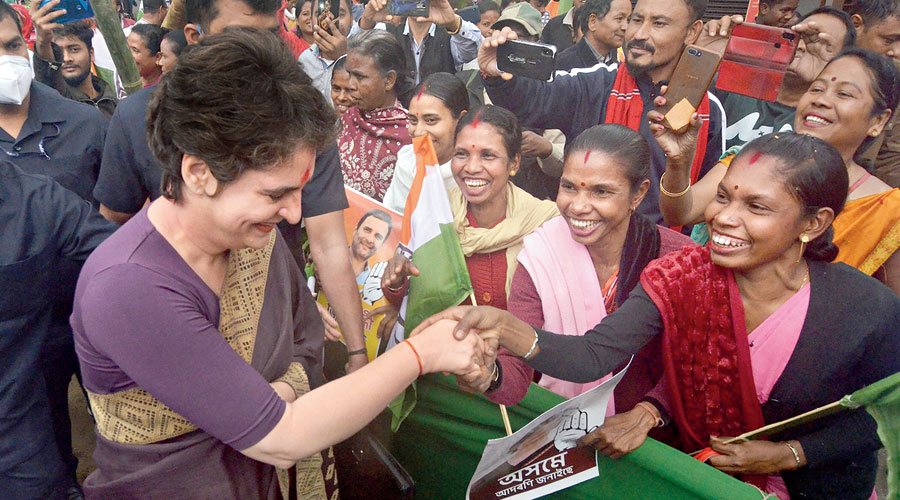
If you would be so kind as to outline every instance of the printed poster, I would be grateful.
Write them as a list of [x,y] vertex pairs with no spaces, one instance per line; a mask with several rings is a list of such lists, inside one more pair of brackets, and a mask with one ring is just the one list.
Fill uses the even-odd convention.
[[518,431],[505,438],[489,440],[467,490],[467,500],[528,500],[545,496],[598,476],[596,452],[592,447],[576,447],[577,440],[604,423],[608,403],[614,389],[626,371],[628,367],[600,385],[547,411]]
[[[396,251],[400,238],[402,216],[369,197],[349,187],[344,187],[349,206],[343,213],[345,229],[353,271],[357,281],[363,312],[365,343],[370,361],[375,358],[379,347],[378,328],[384,317],[384,311],[389,305],[382,292],[381,279],[389,261]],[[323,292],[319,292],[317,300],[333,313]],[[384,334],[386,339],[391,335],[389,331]]]

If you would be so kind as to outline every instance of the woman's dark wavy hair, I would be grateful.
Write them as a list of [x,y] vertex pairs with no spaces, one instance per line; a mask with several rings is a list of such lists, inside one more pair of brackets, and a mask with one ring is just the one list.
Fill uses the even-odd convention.
[[602,124],[587,129],[566,146],[564,156],[564,162],[568,160],[569,156],[576,152],[598,151],[616,158],[618,162],[625,167],[625,175],[629,182],[632,193],[635,193],[643,181],[649,179],[651,158],[650,148],[646,141],[638,132],[619,124]]
[[[849,47],[842,50],[829,64],[846,57],[852,57],[857,59],[867,68],[870,81],[868,87],[873,98],[874,104],[871,110],[871,116],[875,116],[887,110],[896,110],[900,101],[900,72],[891,59],[871,51],[857,47]],[[875,139],[868,135],[855,153],[859,154],[864,152]]]
[[457,125],[455,133],[457,136],[461,130],[467,126],[475,124],[490,124],[501,135],[508,158],[511,162],[516,156],[521,156],[522,140],[522,128],[514,114],[506,109],[498,106],[490,105],[486,105],[473,112],[467,114],[461,118]]
[[469,102],[468,93],[465,84],[458,78],[450,73],[442,72],[438,72],[430,75],[415,88],[412,96],[417,96],[421,94],[432,96],[443,102],[446,107],[450,110],[451,114],[454,118],[458,119],[463,112],[469,110]]
[[[840,154],[835,147],[820,139],[811,136],[787,132],[765,135],[746,144],[734,159],[733,163],[747,156],[758,153],[778,159],[777,173],[783,177],[786,188],[802,206],[802,216],[813,217],[819,209],[826,207],[831,208],[836,216],[841,212],[846,201],[849,185],[847,168]],[[830,262],[834,260],[838,253],[838,248],[833,242],[833,227],[829,227],[825,232],[806,246],[804,257],[809,259]]]
[[181,165],[183,156],[190,153],[206,162],[213,176],[222,183],[232,182],[249,170],[265,170],[287,160],[301,148],[319,148],[333,140],[336,119],[331,108],[296,62],[289,49],[278,36],[268,31],[241,27],[230,27],[220,34],[204,37],[196,44],[184,49],[174,70],[162,78],[148,106],[147,119],[149,147],[162,168],[162,195],[177,202],[180,198],[182,186]]

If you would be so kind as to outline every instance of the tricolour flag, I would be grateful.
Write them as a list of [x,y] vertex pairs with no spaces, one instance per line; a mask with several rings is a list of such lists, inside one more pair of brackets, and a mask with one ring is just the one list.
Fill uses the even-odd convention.
[[[410,258],[419,270],[420,275],[411,277],[407,296],[403,300],[398,321],[392,333],[389,348],[403,340],[421,321],[445,309],[459,304],[472,294],[472,287],[458,237],[454,229],[451,205],[430,136],[426,135],[412,139],[416,158],[416,174],[413,180],[404,211],[400,251]],[[393,428],[397,428],[415,405],[415,386],[408,390],[389,405],[393,414]]]
[[887,473],[888,493],[884,500],[900,500],[900,372],[888,377],[855,392],[841,400],[841,405],[851,409],[863,406],[870,415],[876,420],[878,435],[887,452]]

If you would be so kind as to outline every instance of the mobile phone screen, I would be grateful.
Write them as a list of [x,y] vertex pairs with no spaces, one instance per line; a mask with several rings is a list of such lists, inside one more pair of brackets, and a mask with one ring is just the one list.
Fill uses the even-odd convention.
[[[89,18],[94,17],[94,12],[90,4],[87,0],[63,0],[52,10],[58,10],[65,9],[67,13],[53,20],[57,23],[67,23]],[[51,0],[42,0],[40,6],[44,5]]]

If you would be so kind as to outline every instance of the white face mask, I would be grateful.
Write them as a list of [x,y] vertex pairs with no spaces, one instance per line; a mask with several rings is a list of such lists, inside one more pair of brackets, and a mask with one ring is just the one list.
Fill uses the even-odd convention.
[[0,56],[0,103],[5,104],[10,104],[21,105],[29,93],[33,75],[28,59],[20,56],[6,55]]

